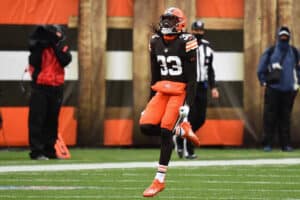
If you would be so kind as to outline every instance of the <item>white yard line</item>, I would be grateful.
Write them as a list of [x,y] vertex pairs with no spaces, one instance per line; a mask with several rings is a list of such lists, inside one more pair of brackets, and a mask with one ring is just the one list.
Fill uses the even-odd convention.
[[[123,196],[115,195],[106,196],[102,195],[83,195],[79,196],[73,195],[50,195],[52,196],[43,195],[37,196],[39,195],[33,196],[35,195],[30,195],[28,196],[24,196],[23,199],[39,199],[39,200],[44,198],[57,199],[108,199],[106,198],[113,199],[119,199],[117,200],[124,199],[143,199],[142,197],[137,195],[135,196],[127,196],[121,195]],[[186,199],[190,200],[191,199],[199,199],[199,197],[192,196],[186,195],[188,196],[159,196],[159,199],[180,199],[178,200]],[[211,196],[204,199],[209,200],[217,200],[215,199],[221,200],[236,199],[237,199],[235,196],[229,197],[217,197]],[[267,198],[263,197],[239,197],[238,199],[241,200],[264,200]],[[0,195],[0,197],[4,198],[5,199],[16,199],[20,198],[18,196],[4,195]],[[287,198],[283,200],[300,200],[300,199],[295,199]]]
[[[24,195],[21,199],[131,199],[142,199],[141,195],[114,195],[114,191],[121,190],[119,186],[114,187],[92,186],[0,186],[0,192],[3,191],[0,195],[0,199],[20,199],[20,196],[17,194],[21,191],[53,191],[53,194],[49,195],[42,193],[39,195],[33,195],[29,193],[31,195]],[[217,194],[221,194],[225,192],[230,192],[237,194],[241,192],[251,192],[268,193],[277,192],[291,194],[299,193],[300,195],[300,190],[296,189],[280,189],[276,188],[272,189],[251,189],[247,188],[243,189],[231,188],[232,189],[216,188],[202,188],[192,189],[188,187],[184,188],[180,188],[181,192],[187,195],[182,196],[183,195],[176,196],[172,195],[164,196],[160,196],[159,199],[185,199],[189,200],[194,199],[199,199],[199,197],[197,196],[188,195],[189,193],[193,193],[200,192],[200,193],[209,191],[215,193],[204,199],[211,200],[216,200],[214,199],[223,200],[231,199],[248,200],[264,200],[265,197],[242,197],[236,198],[235,194],[231,197],[221,197]],[[70,190],[84,190],[84,193],[81,195],[71,195],[55,194],[56,192],[61,190],[65,191]],[[140,192],[143,191],[143,187],[122,187],[122,191],[126,190],[135,192],[138,191]],[[98,191],[104,191],[109,195],[87,195],[87,190]],[[174,191],[178,191],[178,188],[168,188],[169,192]],[[5,194],[5,191],[16,191],[10,194]],[[289,198],[284,200],[300,200],[298,199],[293,199]]]
[[[19,190],[28,190],[32,191],[47,190],[89,190],[108,191],[115,191],[121,188],[118,186],[113,187],[107,186],[38,186],[34,185],[36,186],[0,186],[0,191]],[[180,190],[187,193],[192,192],[200,192],[211,191],[215,193],[232,192],[246,192],[244,191],[251,192],[277,192],[296,193],[300,193],[300,189],[280,189],[276,188],[272,189],[253,189],[247,188],[243,189],[231,188],[196,188],[182,187]],[[141,191],[145,188],[141,186],[142,187],[122,187],[123,192],[124,191]],[[177,187],[173,188],[168,188],[169,191],[178,191]]]
[[[23,172],[46,171],[57,171],[80,170],[85,170],[104,169],[137,168],[155,168],[158,164],[155,162],[124,162],[122,163],[98,163],[76,164],[52,164],[46,165],[48,164],[38,165],[24,165],[0,166],[0,173],[11,172]],[[239,166],[244,165],[248,166],[255,165],[293,165],[300,164],[300,159],[296,158],[289,158],[285,159],[266,159],[244,160],[217,160],[211,161],[213,160],[205,161],[170,161],[170,167],[195,167],[218,166]]]
[[[25,199],[39,199],[39,200],[44,198],[57,199],[118,199],[116,200],[125,199],[142,199],[142,197],[138,195],[133,196],[115,195],[111,195],[107,196],[103,195],[82,195],[78,196],[74,195],[50,195],[31,195],[23,197]],[[199,199],[199,197],[185,196],[170,196],[172,197],[166,196],[168,197],[159,197],[159,199],[181,199]],[[16,199],[19,197],[15,197],[10,195],[0,195],[0,197],[7,199]],[[252,198],[248,198],[252,200],[254,199]],[[262,198],[259,200],[263,200]]]

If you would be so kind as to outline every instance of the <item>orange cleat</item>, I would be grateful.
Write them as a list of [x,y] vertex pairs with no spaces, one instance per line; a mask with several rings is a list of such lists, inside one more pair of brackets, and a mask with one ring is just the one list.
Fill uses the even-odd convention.
[[185,134],[181,137],[185,138],[190,141],[196,146],[200,146],[200,142],[198,137],[194,133],[192,130],[190,123],[186,121],[182,122],[180,125],[182,129],[183,127],[184,133]]
[[150,186],[143,192],[143,196],[146,197],[152,197],[159,193],[160,192],[165,188],[165,183],[162,183],[160,182],[156,179],[154,179],[154,180]]

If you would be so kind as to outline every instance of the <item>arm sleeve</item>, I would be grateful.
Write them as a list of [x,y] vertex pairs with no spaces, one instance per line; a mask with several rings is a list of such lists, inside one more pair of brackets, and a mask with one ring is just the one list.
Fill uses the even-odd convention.
[[[153,85],[158,81],[160,80],[160,67],[156,59],[156,57],[154,53],[150,52],[151,68],[151,86]],[[150,88],[150,98],[152,98],[155,94],[156,92],[155,91],[151,89],[151,87]]]
[[[155,42],[155,38],[152,38],[149,43],[150,58],[151,70],[151,83],[150,81],[151,86],[155,84],[155,83],[161,79],[160,74],[160,66],[158,62],[157,61],[156,55],[154,50]],[[154,96],[156,92],[150,88],[150,99]]]
[[42,57],[43,47],[39,45],[35,45],[34,47],[30,48],[29,63],[29,64],[35,68],[40,68],[42,60]]
[[210,53],[208,64],[208,83],[211,89],[216,87],[215,74],[214,68],[213,65],[213,51],[210,47],[206,47],[209,49]]
[[196,49],[195,49],[187,53],[186,59],[184,59],[184,73],[187,81],[186,96],[186,104],[191,107],[194,101],[196,93]]
[[69,50],[69,47],[67,45],[63,44],[55,44],[57,45],[52,45],[52,46],[57,57],[60,63],[63,67],[67,66],[71,61],[72,60],[72,56]]
[[267,49],[262,55],[259,62],[257,71],[257,75],[261,85],[265,85],[266,83],[266,75],[268,71],[269,57],[269,49]]

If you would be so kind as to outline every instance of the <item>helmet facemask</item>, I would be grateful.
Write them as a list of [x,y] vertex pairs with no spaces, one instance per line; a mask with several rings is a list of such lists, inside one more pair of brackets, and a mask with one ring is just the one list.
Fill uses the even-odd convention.
[[173,34],[177,34],[178,32],[177,27],[179,22],[179,18],[178,17],[174,15],[166,14],[167,15],[162,15],[161,18],[159,26],[160,26],[161,33],[165,35]]

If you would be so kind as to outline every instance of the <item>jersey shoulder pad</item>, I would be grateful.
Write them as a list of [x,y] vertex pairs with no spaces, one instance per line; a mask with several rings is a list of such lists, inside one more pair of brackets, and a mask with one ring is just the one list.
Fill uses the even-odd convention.
[[201,38],[201,42],[206,45],[210,45],[210,42],[208,40],[202,39]]
[[179,38],[184,41],[185,45],[185,51],[188,52],[192,50],[193,50],[197,49],[198,45],[197,39],[191,34],[187,33],[183,33],[185,34],[181,34]]
[[157,34],[153,34],[150,39],[149,44],[149,51],[151,51],[153,47],[154,44],[155,46],[156,41],[161,37]]
[[157,39],[161,37],[157,34],[153,34],[151,37],[151,40]]

